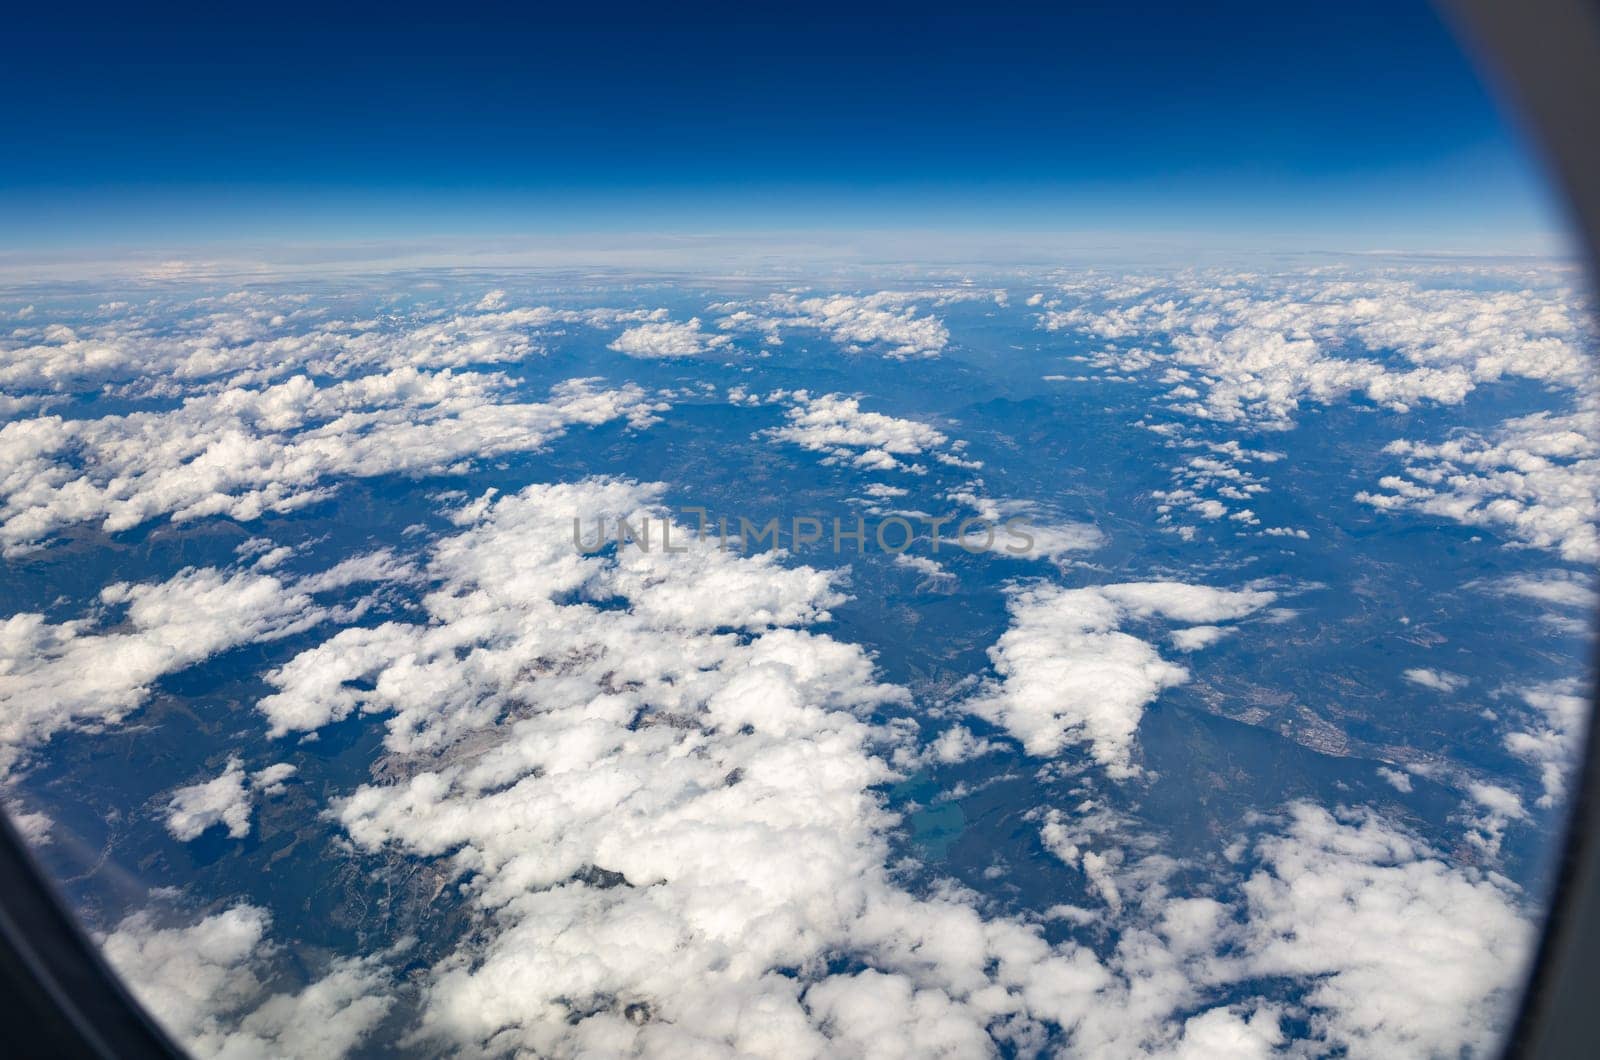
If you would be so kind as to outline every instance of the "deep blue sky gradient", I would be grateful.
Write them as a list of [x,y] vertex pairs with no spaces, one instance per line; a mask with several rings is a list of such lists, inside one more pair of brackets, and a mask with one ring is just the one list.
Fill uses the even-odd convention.
[[15,13],[0,67],[0,113],[9,146],[0,173],[2,249],[274,239],[324,241],[515,233],[845,231],[856,229],[1061,231],[1365,248],[1522,250],[1555,226],[1531,159],[1447,31],[1425,3],[1360,1],[1322,4],[973,5],[967,13],[942,13],[929,5],[700,9],[593,4],[550,10],[507,4],[417,12],[215,4],[148,14],[35,8]]

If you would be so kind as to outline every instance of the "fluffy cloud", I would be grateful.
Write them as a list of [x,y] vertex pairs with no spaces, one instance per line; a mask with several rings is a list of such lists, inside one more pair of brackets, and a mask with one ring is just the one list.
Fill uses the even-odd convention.
[[1498,858],[1505,831],[1514,822],[1526,822],[1529,816],[1518,793],[1500,785],[1477,781],[1468,781],[1465,789],[1470,801],[1467,805],[1470,813],[1466,839],[1490,858]]
[[[1022,521],[1016,529],[1025,534],[1030,541],[1022,551],[1014,554],[1003,548],[991,554],[1029,559],[1038,559],[1062,565],[1074,554],[1091,551],[1104,544],[1105,536],[1093,524],[1050,521],[1034,521],[1040,517],[1034,506],[1025,504],[1018,505],[999,501],[1001,510],[1021,517]],[[972,535],[976,540],[982,540],[975,529]]]
[[1290,977],[1312,984],[1304,996],[1314,1034],[1354,1055],[1490,1055],[1498,1046],[1504,1018],[1515,998],[1532,941],[1532,926],[1519,910],[1519,897],[1502,878],[1453,868],[1417,841],[1371,813],[1334,813],[1302,802],[1290,808],[1288,829],[1259,842],[1264,866],[1243,885],[1248,917],[1241,934],[1244,972],[1253,977]]
[[920,421],[861,410],[859,399],[832,394],[814,397],[802,390],[793,396],[795,404],[788,412],[789,424],[764,432],[771,438],[796,444],[808,450],[826,454],[829,463],[844,463],[867,470],[925,470],[919,465],[905,463],[905,458],[928,454],[941,461],[967,467],[974,466],[957,455],[962,443],[952,444],[944,433]]
[[[437,966],[425,997],[424,1030],[474,1049],[555,1052],[681,1049],[811,1055],[893,1033],[902,1016],[849,1003],[852,994],[824,970],[825,954],[849,951],[870,964],[873,996],[917,998],[914,1010],[938,1015],[941,1039],[982,1043],[997,1019],[1061,1019],[1061,990],[1086,989],[1102,975],[1087,953],[1054,954],[1025,926],[983,923],[960,903],[918,901],[895,887],[886,874],[886,815],[871,788],[892,774],[871,749],[892,737],[861,720],[865,712],[904,693],[877,683],[861,650],[793,627],[820,619],[835,598],[828,576],[697,546],[688,555],[628,552],[582,556],[569,540],[571,514],[655,512],[655,490],[623,482],[593,481],[524,491],[480,509],[461,536],[438,544],[430,570],[441,586],[427,598],[431,623],[346,633],[297,659],[272,679],[283,689],[263,707],[281,731],[356,709],[388,712],[392,783],[361,788],[336,809],[357,846],[445,858],[472,877],[467,889],[496,927],[491,937]],[[984,968],[1000,959],[998,983]]]
[[1227,1008],[1212,1009],[1185,1021],[1182,1038],[1170,1055],[1176,1060],[1208,1060],[1215,1057],[1226,1057],[1244,1060],[1269,1057],[1279,1053],[1286,1039],[1280,1024],[1281,1015],[1270,1005],[1262,1005],[1240,1014]]
[[724,328],[758,329],[774,335],[783,328],[818,329],[849,352],[873,351],[893,360],[936,357],[949,342],[949,332],[937,318],[918,315],[917,300],[946,301],[969,297],[992,298],[992,292],[905,292],[883,291],[868,295],[838,295],[804,298],[786,294],[776,295],[757,306],[755,313],[744,309],[718,322]]
[[[469,586],[494,586],[504,601],[504,618],[517,620],[523,645],[509,644],[506,653],[466,652],[482,640],[480,623],[459,620],[429,627],[398,623],[346,630],[266,676],[280,690],[259,703],[275,735],[318,728],[356,711],[393,710],[387,743],[395,750],[415,751],[450,741],[458,732],[489,724],[507,704],[494,695],[530,678],[512,660],[540,646],[553,633],[538,623],[586,613],[553,607],[550,596],[581,591],[587,600],[631,600],[634,619],[643,625],[694,630],[751,630],[818,621],[843,598],[832,588],[834,576],[805,567],[784,568],[767,552],[745,558],[707,543],[683,554],[627,548],[607,562],[581,555],[574,540],[576,519],[586,536],[599,518],[613,540],[618,518],[640,527],[647,517],[659,528],[665,518],[656,506],[662,487],[605,480],[525,489],[520,495],[468,506],[458,517],[467,524],[492,516],[486,527],[437,544],[428,574],[446,585],[424,599],[443,619],[483,601],[473,596],[452,605],[450,594]],[[621,638],[646,635],[611,612],[599,618]],[[692,529],[674,526],[674,541],[693,542]],[[351,686],[352,681],[375,681],[370,693]],[[603,584],[593,579],[601,568],[607,573]]]
[[[1282,453],[1248,448],[1231,439],[1222,443],[1162,437],[1165,432],[1154,432],[1167,445],[1187,454],[1192,447],[1204,447],[1204,453],[1187,455],[1172,468],[1173,489],[1152,491],[1160,525],[1189,539],[1194,537],[1198,528],[1196,520],[1213,524],[1227,516],[1227,526],[1238,524],[1238,528],[1259,526],[1260,521],[1244,503],[1270,491],[1263,476],[1250,468],[1252,464],[1273,464],[1284,458]],[[1304,532],[1278,526],[1260,531],[1269,536],[1307,536]]]
[[[677,526],[686,554],[574,547],[572,521],[661,519],[662,488],[610,479],[480,496],[416,565],[376,552],[295,582],[270,544],[248,551],[248,572],[189,572],[167,615],[135,620],[133,595],[162,585],[123,587],[75,622],[8,621],[0,691],[45,720],[21,725],[23,749],[64,725],[100,725],[138,706],[153,680],[234,645],[342,617],[315,596],[369,578],[419,584],[425,617],[336,632],[270,673],[259,711],[271,736],[290,740],[360,712],[385,731],[370,779],[329,809],[367,865],[426,862],[467,905],[473,923],[413,977],[421,1008],[413,1046],[468,1055],[980,1055],[1060,1049],[1081,1055],[1267,1055],[1310,1030],[1319,1051],[1423,1055],[1490,1051],[1530,933],[1509,884],[1448,860],[1374,813],[1295,806],[1236,844],[1246,888],[1162,856],[1159,836],[1135,836],[1088,792],[1034,815],[1042,845],[1082,878],[1088,909],[1055,908],[1050,936],[1031,914],[1007,915],[949,880],[915,888],[892,862],[897,821],[881,790],[908,769],[966,761],[1002,744],[946,722],[925,739],[908,719],[874,720],[913,705],[907,691],[881,683],[870,654],[823,629],[846,584],[838,574],[699,547]],[[300,354],[268,319],[261,339],[182,348],[216,356],[168,406],[108,420],[103,433],[57,417],[69,439],[28,465],[25,431],[0,448],[0,502],[26,494],[38,469],[70,465],[33,506],[0,511],[25,546],[70,523],[286,509],[353,475],[443,467],[541,442],[576,423],[650,420],[657,400],[584,383],[529,403],[512,380],[470,368],[536,353],[533,329],[567,323],[674,327],[660,313],[628,318],[510,309],[493,296],[469,312],[410,322],[401,336],[363,322],[303,329]],[[1199,650],[1272,601],[1272,593],[1160,582],[1014,592],[1011,628],[992,651],[997,677],[970,702],[1060,773],[1077,768],[1060,750],[1084,742],[1094,763],[1082,782],[1132,775],[1138,720],[1153,697],[1188,674],[1157,649]],[[313,1055],[355,1048],[389,1009],[388,955],[328,961],[311,983],[278,980],[264,911],[242,906],[178,929],[142,914],[120,924],[105,946],[166,1022],[202,1055]],[[851,408],[819,408],[798,396],[781,439],[840,461],[966,461],[932,426]],[[937,353],[949,337],[905,295],[870,305],[792,298],[768,315],[892,357]],[[1156,343],[1119,370],[1181,369],[1170,401],[1258,423],[1338,387],[1213,375]],[[1173,519],[1241,527],[1268,457],[1219,446],[1187,453],[1174,478]],[[168,823],[177,835],[217,826],[247,832],[252,802],[279,789],[292,766],[248,772],[239,758],[214,777],[172,792]],[[1505,743],[1549,778],[1574,731],[1563,685],[1524,696]],[[1099,541],[1096,532],[1055,520],[1040,549],[1058,558]],[[1513,795],[1477,790],[1483,830],[1522,812]],[[973,484],[975,511],[1033,512],[983,498]],[[1319,337],[1317,356],[1338,361],[1350,351]],[[1157,286],[1096,295],[1149,301]],[[1201,894],[1169,893],[1199,878]]]
[[[342,799],[334,811],[359,849],[445,859],[492,930],[462,940],[460,950],[435,966],[424,989],[422,1034],[468,1052],[665,1052],[814,1056],[876,1048],[894,1040],[984,1051],[992,1038],[1034,1041],[1048,1024],[1068,1031],[1090,1020],[1097,991],[1120,990],[1118,974],[1074,943],[1051,947],[1026,923],[984,919],[963,899],[907,894],[887,872],[889,816],[872,789],[894,775],[879,753],[901,745],[903,730],[876,728],[864,716],[905,693],[875,682],[872,663],[859,649],[797,627],[819,620],[837,598],[828,575],[698,546],[685,555],[623,551],[581,555],[569,539],[572,514],[660,515],[657,489],[606,479],[525,491],[462,511],[463,532],[434,546],[427,623],[345,631],[271,676],[280,691],[261,704],[278,732],[309,728],[357,709],[387,715],[385,778]],[[1130,586],[1123,595],[1128,611],[1214,612],[1218,605]],[[939,743],[952,761],[983,750],[967,733]],[[1098,1038],[1161,1032],[1143,1025],[1095,1031]],[[832,972],[829,962],[844,958],[856,968]]]
[[1273,602],[1276,594],[1263,590],[1230,591],[1176,582],[1142,582],[1074,589],[1045,585],[1017,590],[1010,599],[1011,625],[989,653],[999,679],[965,704],[965,709],[1008,730],[1032,756],[1053,756],[1071,743],[1088,742],[1091,756],[1115,778],[1137,775],[1131,756],[1135,735],[1146,706],[1164,689],[1187,681],[1188,670],[1161,657],[1152,644],[1119,629],[1126,620],[1161,617],[1188,624],[1208,624],[1241,618]]
[[1170,636],[1173,646],[1183,652],[1193,652],[1215,644],[1233,631],[1229,628],[1212,625],[1201,625],[1174,631]]
[[1402,676],[1407,681],[1435,691],[1448,694],[1456,691],[1465,686],[1466,680],[1460,675],[1428,668],[1413,668],[1403,671]]
[[503,376],[445,371],[430,374],[406,368],[322,386],[302,375],[263,389],[231,388],[185,401],[178,409],[82,419],[41,417],[0,426],[0,541],[8,552],[25,551],[64,526],[93,520],[106,532],[125,530],[164,514],[177,521],[221,514],[242,521],[293,509],[327,496],[336,477],[441,472],[462,463],[507,453],[536,450],[570,427],[625,419],[636,426],[647,426],[661,407],[633,385],[604,391],[588,380],[571,380],[557,387],[544,403],[511,400]]
[[1596,591],[1593,578],[1590,574],[1562,571],[1551,571],[1536,575],[1518,575],[1495,583],[1495,587],[1512,595],[1560,607],[1592,612],[1600,602],[1600,595]]
[[172,1036],[196,1056],[226,1060],[265,1060],[272,1057],[342,1057],[361,1042],[392,1007],[390,976],[378,958],[336,959],[323,976],[295,992],[273,993],[262,980],[275,948],[267,936],[271,918],[263,908],[242,904],[183,927],[161,927],[152,911],[135,913],[99,939],[103,952],[131,990]]
[[207,829],[219,823],[226,825],[228,833],[232,838],[244,838],[251,830],[251,803],[242,761],[236,757],[230,759],[224,772],[211,780],[176,789],[169,802],[166,819],[167,830],[178,840],[187,841],[197,838]]
[[1407,461],[1403,474],[1384,477],[1379,484],[1384,492],[1360,492],[1355,499],[1387,512],[1410,509],[1468,525],[1497,529],[1523,545],[1558,550],[1565,561],[1590,564],[1600,560],[1600,534],[1595,527],[1600,515],[1600,430],[1591,412],[1562,416],[1540,413],[1505,421],[1491,439],[1467,433],[1438,444],[1396,440],[1384,450]]
[[1542,808],[1553,808],[1564,795],[1568,778],[1574,768],[1579,747],[1589,721],[1590,705],[1575,680],[1542,684],[1522,690],[1519,698],[1533,711],[1522,730],[1507,733],[1503,743],[1510,752],[1539,767],[1543,793],[1537,803]]
[[[1071,1050],[1091,1055],[1276,1055],[1282,1050],[1358,1055],[1489,1056],[1498,1049],[1536,934],[1517,889],[1499,875],[1451,864],[1416,837],[1368,809],[1329,809],[1298,801],[1286,807],[1249,846],[1255,864],[1247,878],[1213,897],[1175,898],[1135,876],[1141,861],[1130,872],[1116,851],[1089,850],[1100,810],[1092,804],[1046,817],[1042,838],[1051,852],[1084,869],[1111,904],[1120,887],[1119,943],[1109,965],[1128,985],[1098,995],[1103,1008],[1081,1026]],[[1291,1014],[1306,1022],[1302,1041],[1289,1045],[1281,1021]],[[1232,996],[1232,1005],[1206,1008],[1218,994]],[[1178,1023],[1175,1013],[1203,1011]],[[1267,997],[1249,995],[1271,983]]]
[[301,372],[316,378],[391,371],[404,367],[425,370],[518,362],[539,354],[538,333],[570,325],[600,328],[665,319],[665,310],[533,307],[505,308],[505,291],[492,291],[469,313],[443,314],[425,307],[382,319],[327,319],[341,304],[341,296],[329,293],[314,301],[304,294],[272,295],[253,290],[181,301],[154,299],[137,307],[124,303],[108,304],[88,319],[19,328],[0,338],[0,387],[8,392],[31,391],[46,395],[89,393],[108,382],[132,394],[175,396],[216,388],[223,379],[239,386],[258,385]]
[[[864,651],[804,627],[825,620],[840,598],[832,574],[706,548],[678,527],[689,552],[578,551],[571,519],[662,517],[660,487],[594,479],[483,498],[455,513],[461,531],[431,546],[424,620],[342,631],[269,675],[278,690],[259,705],[277,734],[309,730],[358,710],[382,717],[387,733],[374,778],[331,808],[358,852],[431,860],[454,877],[478,920],[420,979],[419,1043],[465,1054],[893,1055],[908,1048],[954,1056],[1037,1050],[1050,1041],[1092,1055],[1198,1055],[1221,1046],[1260,1053],[1283,1045],[1287,1013],[1302,1012],[1327,1048],[1401,1045],[1416,1053],[1487,1043],[1528,934],[1503,883],[1452,867],[1380,819],[1300,807],[1257,841],[1258,868],[1243,890],[1175,899],[1164,890],[1170,859],[1108,845],[1118,821],[1090,802],[1043,816],[1042,840],[1088,878],[1119,938],[1103,955],[1070,940],[1049,944],[1035,923],[980,913],[977,897],[952,886],[913,895],[889,869],[892,817],[876,789],[897,776],[891,761],[959,762],[991,748],[959,725],[915,749],[905,726],[877,726],[870,716],[907,693],[879,682]],[[239,908],[185,930],[126,922],[106,945],[131,977],[148,967],[150,1003],[198,1052],[298,1052],[301,1027],[317,1026],[331,1049],[358,1039],[388,1002],[378,959],[337,961],[319,981],[260,1003],[264,919]],[[1061,637],[1088,667],[1093,646],[1115,667],[1124,653],[1119,625],[1158,618],[1191,626],[1239,620],[1271,602],[1271,592],[1133,582],[1090,589],[1032,588],[1013,598],[1013,628]],[[1416,973],[1417,951],[1449,962],[1437,991]],[[1355,944],[1328,945],[1316,917],[1327,914]],[[1245,989],[1275,978],[1271,1001]],[[1440,1010],[1411,1018],[1425,994]]]
[[1075,331],[1117,343],[1141,342],[1135,358],[1121,348],[1104,363],[1121,371],[1177,366],[1171,407],[1188,415],[1222,422],[1286,428],[1303,401],[1327,404],[1357,393],[1372,402],[1402,411],[1421,401],[1455,405],[1480,385],[1512,376],[1575,387],[1588,378],[1587,349],[1593,338],[1581,301],[1566,284],[1571,277],[1553,271],[1516,290],[1486,290],[1477,284],[1439,282],[1439,277],[1352,275],[1334,269],[1276,275],[1242,274],[1213,269],[1130,284],[1120,276],[1085,280],[1065,292],[1082,305],[1040,312],[1040,326],[1051,331]]
[[727,346],[731,340],[728,335],[702,332],[698,317],[682,323],[658,322],[641,324],[626,330],[608,347],[631,357],[649,359],[697,356]]
[[[1033,502],[991,498],[984,495],[982,480],[976,480],[962,487],[945,492],[944,497],[970,508],[978,519],[999,526],[1013,519],[1019,520],[1012,531],[1007,532],[1002,546],[991,551],[988,555],[1021,560],[1043,560],[1063,567],[1074,554],[1095,550],[1105,543],[1105,535],[1092,524],[1071,522],[1052,515]],[[969,527],[969,547],[976,549],[990,547],[982,527]],[[1018,551],[1008,550],[1014,542]]]
[[35,847],[50,843],[53,839],[52,832],[55,826],[54,820],[45,813],[25,810],[15,803],[6,806],[5,811],[14,827],[28,845]]
[[0,775],[16,766],[27,750],[67,727],[96,727],[115,722],[144,701],[157,677],[180,671],[226,649],[251,642],[273,640],[301,632],[335,616],[334,610],[318,605],[311,594],[272,575],[189,568],[163,583],[138,584],[116,583],[102,590],[98,599],[106,609],[121,609],[121,623],[103,630],[104,614],[52,624],[42,614],[23,612],[0,621]]
[[[116,303],[75,321],[21,328],[0,339],[0,388],[19,409],[71,408],[71,414],[34,416],[0,425],[0,545],[9,556],[35,546],[62,528],[87,521],[113,533],[165,515],[180,520],[219,515],[248,521],[266,511],[283,512],[327,496],[336,477],[442,472],[506,453],[535,450],[572,426],[622,419],[645,426],[663,406],[632,386],[606,391],[593,381],[568,380],[543,400],[527,400],[514,379],[484,367],[514,363],[539,355],[539,334],[569,325],[603,328],[664,322],[664,310],[504,308],[504,292],[491,292],[475,312],[451,313],[423,307],[374,319],[327,319],[348,297],[236,293],[181,302]],[[68,395],[122,398],[130,411],[88,419]]]
[[997,749],[997,745],[991,741],[977,737],[966,726],[957,724],[948,728],[927,745],[923,756],[924,760],[941,764],[950,764],[969,760],[989,753]]
[[[52,624],[39,612],[22,612],[0,620],[0,777],[17,767],[31,750],[65,728],[95,730],[118,721],[145,702],[155,681],[240,645],[278,640],[325,623],[355,621],[371,603],[366,597],[344,606],[319,603],[316,597],[360,583],[413,577],[411,568],[384,551],[352,557],[325,571],[297,580],[251,571],[186,568],[164,582],[108,584],[98,595],[98,607],[85,617]],[[279,765],[257,775],[256,782],[268,793],[290,775]],[[200,801],[221,797],[227,783]]]
[[1066,865],[1080,869],[1091,887],[1099,896],[1114,917],[1122,912],[1124,907],[1122,890],[1116,878],[1124,862],[1124,851],[1111,843],[1108,837],[1121,830],[1126,821],[1090,799],[1085,799],[1074,807],[1070,814],[1050,807],[1042,815],[1039,837],[1044,848]]
[[240,758],[232,757],[221,775],[210,780],[179,788],[173,792],[168,804],[165,823],[169,832],[180,841],[189,841],[197,838],[213,825],[225,825],[231,838],[243,838],[250,833],[254,796],[258,793],[274,796],[283,792],[286,781],[298,771],[294,765],[279,763],[247,776]]
[[1376,772],[1387,782],[1397,790],[1403,793],[1410,793],[1413,789],[1413,785],[1409,776],[1402,771],[1386,767],[1379,767]]

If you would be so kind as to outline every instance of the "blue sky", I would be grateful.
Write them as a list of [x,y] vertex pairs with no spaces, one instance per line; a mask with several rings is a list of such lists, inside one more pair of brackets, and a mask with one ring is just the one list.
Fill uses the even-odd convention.
[[20,12],[0,75],[0,112],[10,146],[0,174],[0,224],[11,252],[111,246],[569,236],[585,233],[973,232],[1316,249],[1541,249],[1558,226],[1530,158],[1451,37],[1426,4],[1360,2],[1320,5],[1083,5],[1060,10],[986,6],[980,15],[930,13],[929,4],[901,4],[868,16],[846,7],[687,13],[602,4],[554,13],[511,4],[452,14],[446,25],[390,8],[351,11],[205,8],[98,20],[71,11]]

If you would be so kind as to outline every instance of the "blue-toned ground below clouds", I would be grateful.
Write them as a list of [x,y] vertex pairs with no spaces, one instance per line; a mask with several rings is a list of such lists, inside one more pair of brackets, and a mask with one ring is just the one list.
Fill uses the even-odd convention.
[[[0,292],[0,764],[12,813],[140,997],[199,1055],[1021,1056],[1492,1055],[1516,996],[1547,892],[1590,680],[1600,430],[1587,380],[1595,344],[1579,272],[1557,263],[1332,259],[1249,271],[1042,269],[754,279],[427,273],[247,284],[151,280]],[[923,535],[902,552],[790,541],[792,517],[1027,520],[1036,542],[1028,556],[968,551]],[[685,552],[574,548],[572,519],[672,519]],[[783,550],[740,554],[696,538],[693,509],[784,525]]]

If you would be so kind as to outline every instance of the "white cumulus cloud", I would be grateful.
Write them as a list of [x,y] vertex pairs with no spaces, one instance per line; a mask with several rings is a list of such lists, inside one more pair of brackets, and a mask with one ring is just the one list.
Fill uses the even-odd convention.
[[1073,589],[1042,585],[1015,591],[1009,602],[1011,625],[989,653],[999,679],[965,704],[965,709],[1004,728],[1019,740],[1030,755],[1053,756],[1071,743],[1088,742],[1091,756],[1113,776],[1128,777],[1138,772],[1131,759],[1135,734],[1146,706],[1166,688],[1188,681],[1188,670],[1163,658],[1151,643],[1119,629],[1126,620],[1159,617],[1185,623],[1213,623],[1241,618],[1273,602],[1276,594],[1263,590],[1232,591],[1176,582],[1142,582]]
[[640,324],[625,330],[609,347],[630,357],[648,359],[698,356],[726,346],[731,341],[728,335],[704,332],[698,318],[692,318],[686,322],[655,322]]

